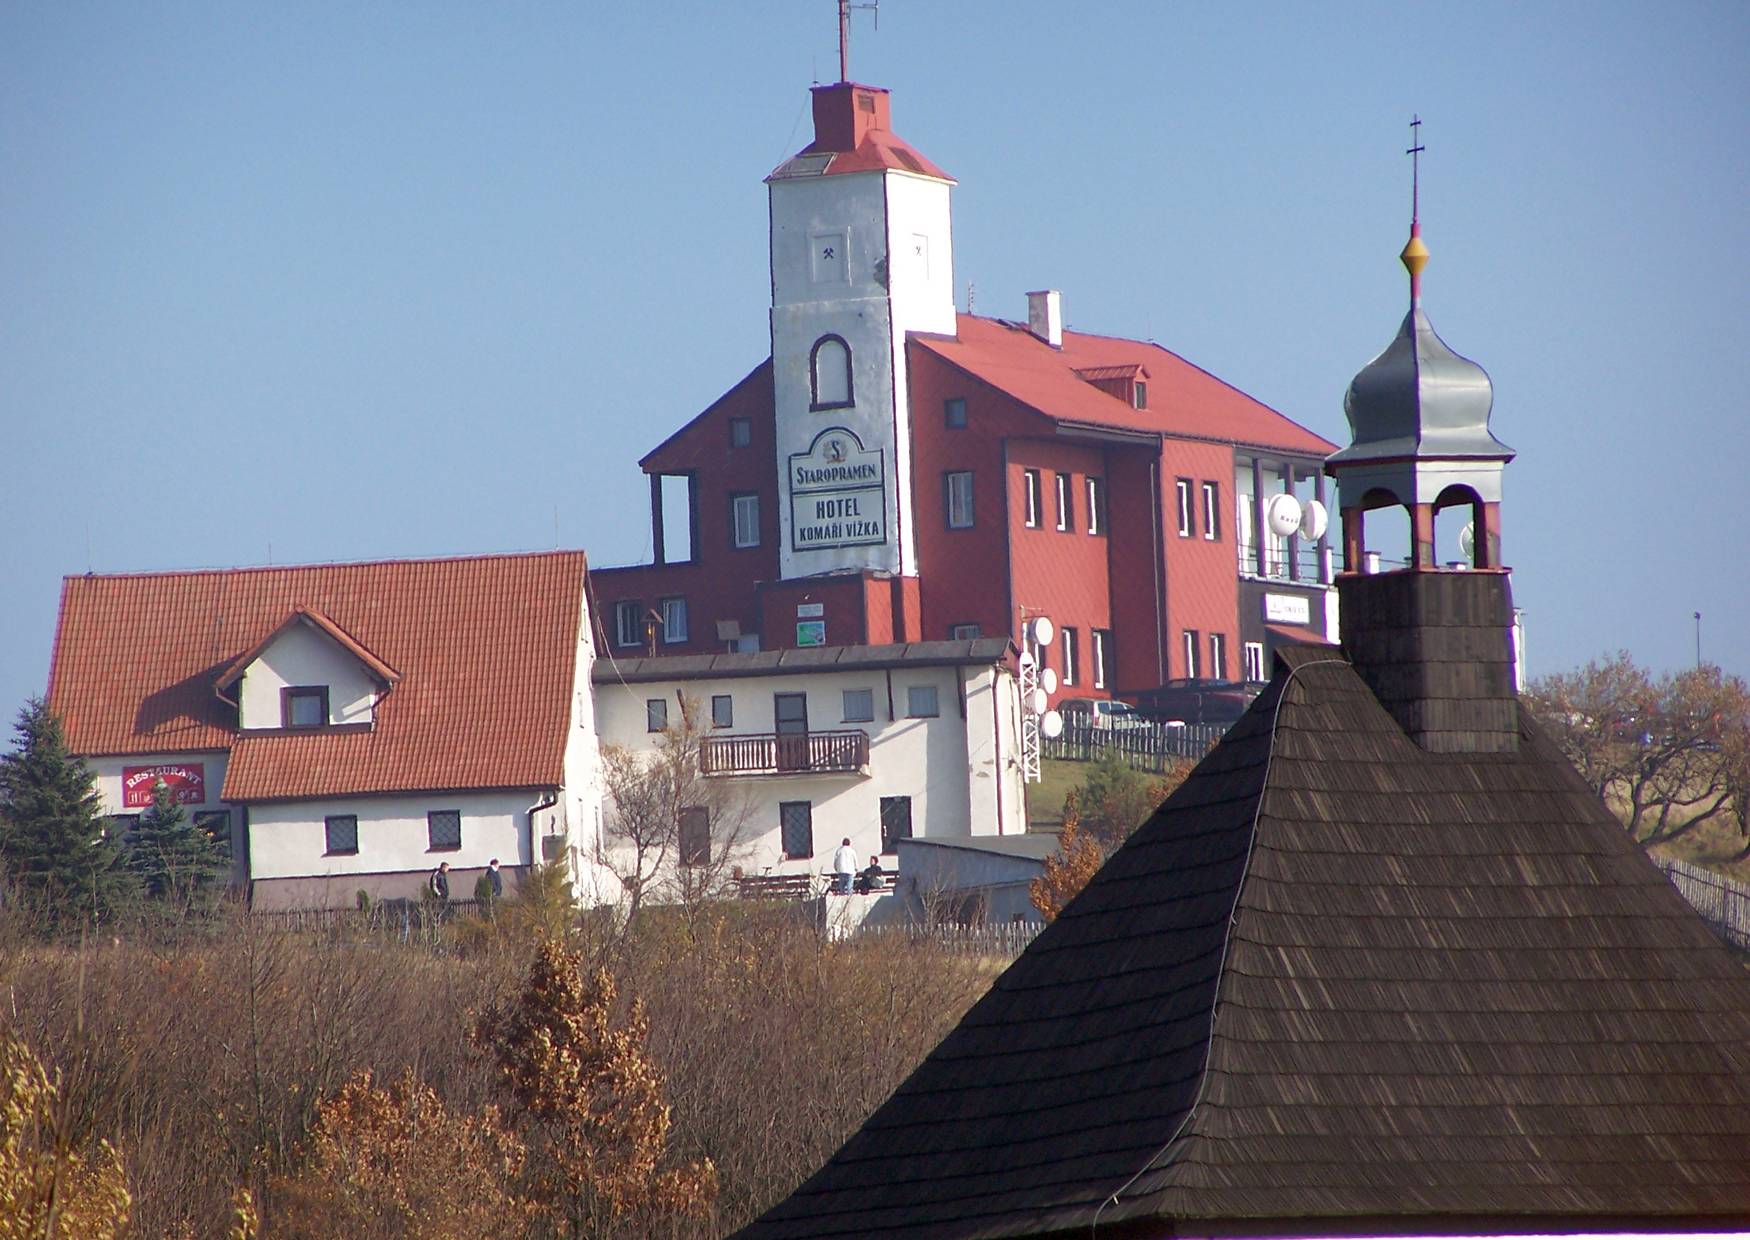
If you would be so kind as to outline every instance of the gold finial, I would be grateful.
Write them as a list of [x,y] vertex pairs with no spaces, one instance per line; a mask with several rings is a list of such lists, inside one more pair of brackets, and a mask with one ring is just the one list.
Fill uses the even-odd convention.
[[1421,237],[1419,223],[1419,155],[1425,148],[1419,139],[1419,129],[1421,122],[1418,115],[1413,115],[1411,124],[1412,136],[1412,146],[1405,152],[1412,157],[1412,214],[1411,235],[1399,257],[1410,275],[1412,299],[1419,303],[1421,274],[1429,259],[1429,252]]

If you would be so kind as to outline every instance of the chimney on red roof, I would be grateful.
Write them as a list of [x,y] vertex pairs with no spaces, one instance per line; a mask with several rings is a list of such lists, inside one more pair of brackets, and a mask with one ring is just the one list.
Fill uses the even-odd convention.
[[815,140],[810,150],[817,151],[850,152],[856,150],[866,135],[873,131],[890,131],[890,93],[887,89],[845,82],[812,87]]

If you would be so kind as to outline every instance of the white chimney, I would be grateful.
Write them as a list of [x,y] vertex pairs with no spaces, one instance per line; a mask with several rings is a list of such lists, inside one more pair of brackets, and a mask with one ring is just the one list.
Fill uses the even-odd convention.
[[1028,324],[1030,332],[1043,341],[1057,348],[1062,348],[1062,326],[1061,294],[1057,289],[1028,292]]

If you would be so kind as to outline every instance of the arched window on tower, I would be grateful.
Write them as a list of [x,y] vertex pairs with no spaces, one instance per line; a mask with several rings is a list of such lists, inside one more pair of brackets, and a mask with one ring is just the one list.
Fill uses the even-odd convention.
[[816,341],[811,352],[810,366],[811,376],[811,410],[823,410],[848,407],[854,404],[853,394],[850,350],[845,341],[837,335],[829,334]]

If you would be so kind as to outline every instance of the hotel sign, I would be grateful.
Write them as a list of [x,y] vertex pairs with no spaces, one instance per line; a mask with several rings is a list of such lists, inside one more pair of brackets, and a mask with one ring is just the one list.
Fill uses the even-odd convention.
[[818,434],[807,452],[790,455],[788,475],[791,507],[791,544],[794,551],[885,544],[885,471],[882,451],[867,451],[855,433],[842,427],[828,429]]
[[144,808],[153,804],[155,785],[162,780],[176,803],[186,805],[205,804],[204,763],[184,763],[133,767],[123,767],[122,772],[122,804],[124,808]]
[[1305,596],[1266,593],[1264,597],[1264,618],[1266,622],[1299,625],[1311,625],[1311,601]]

